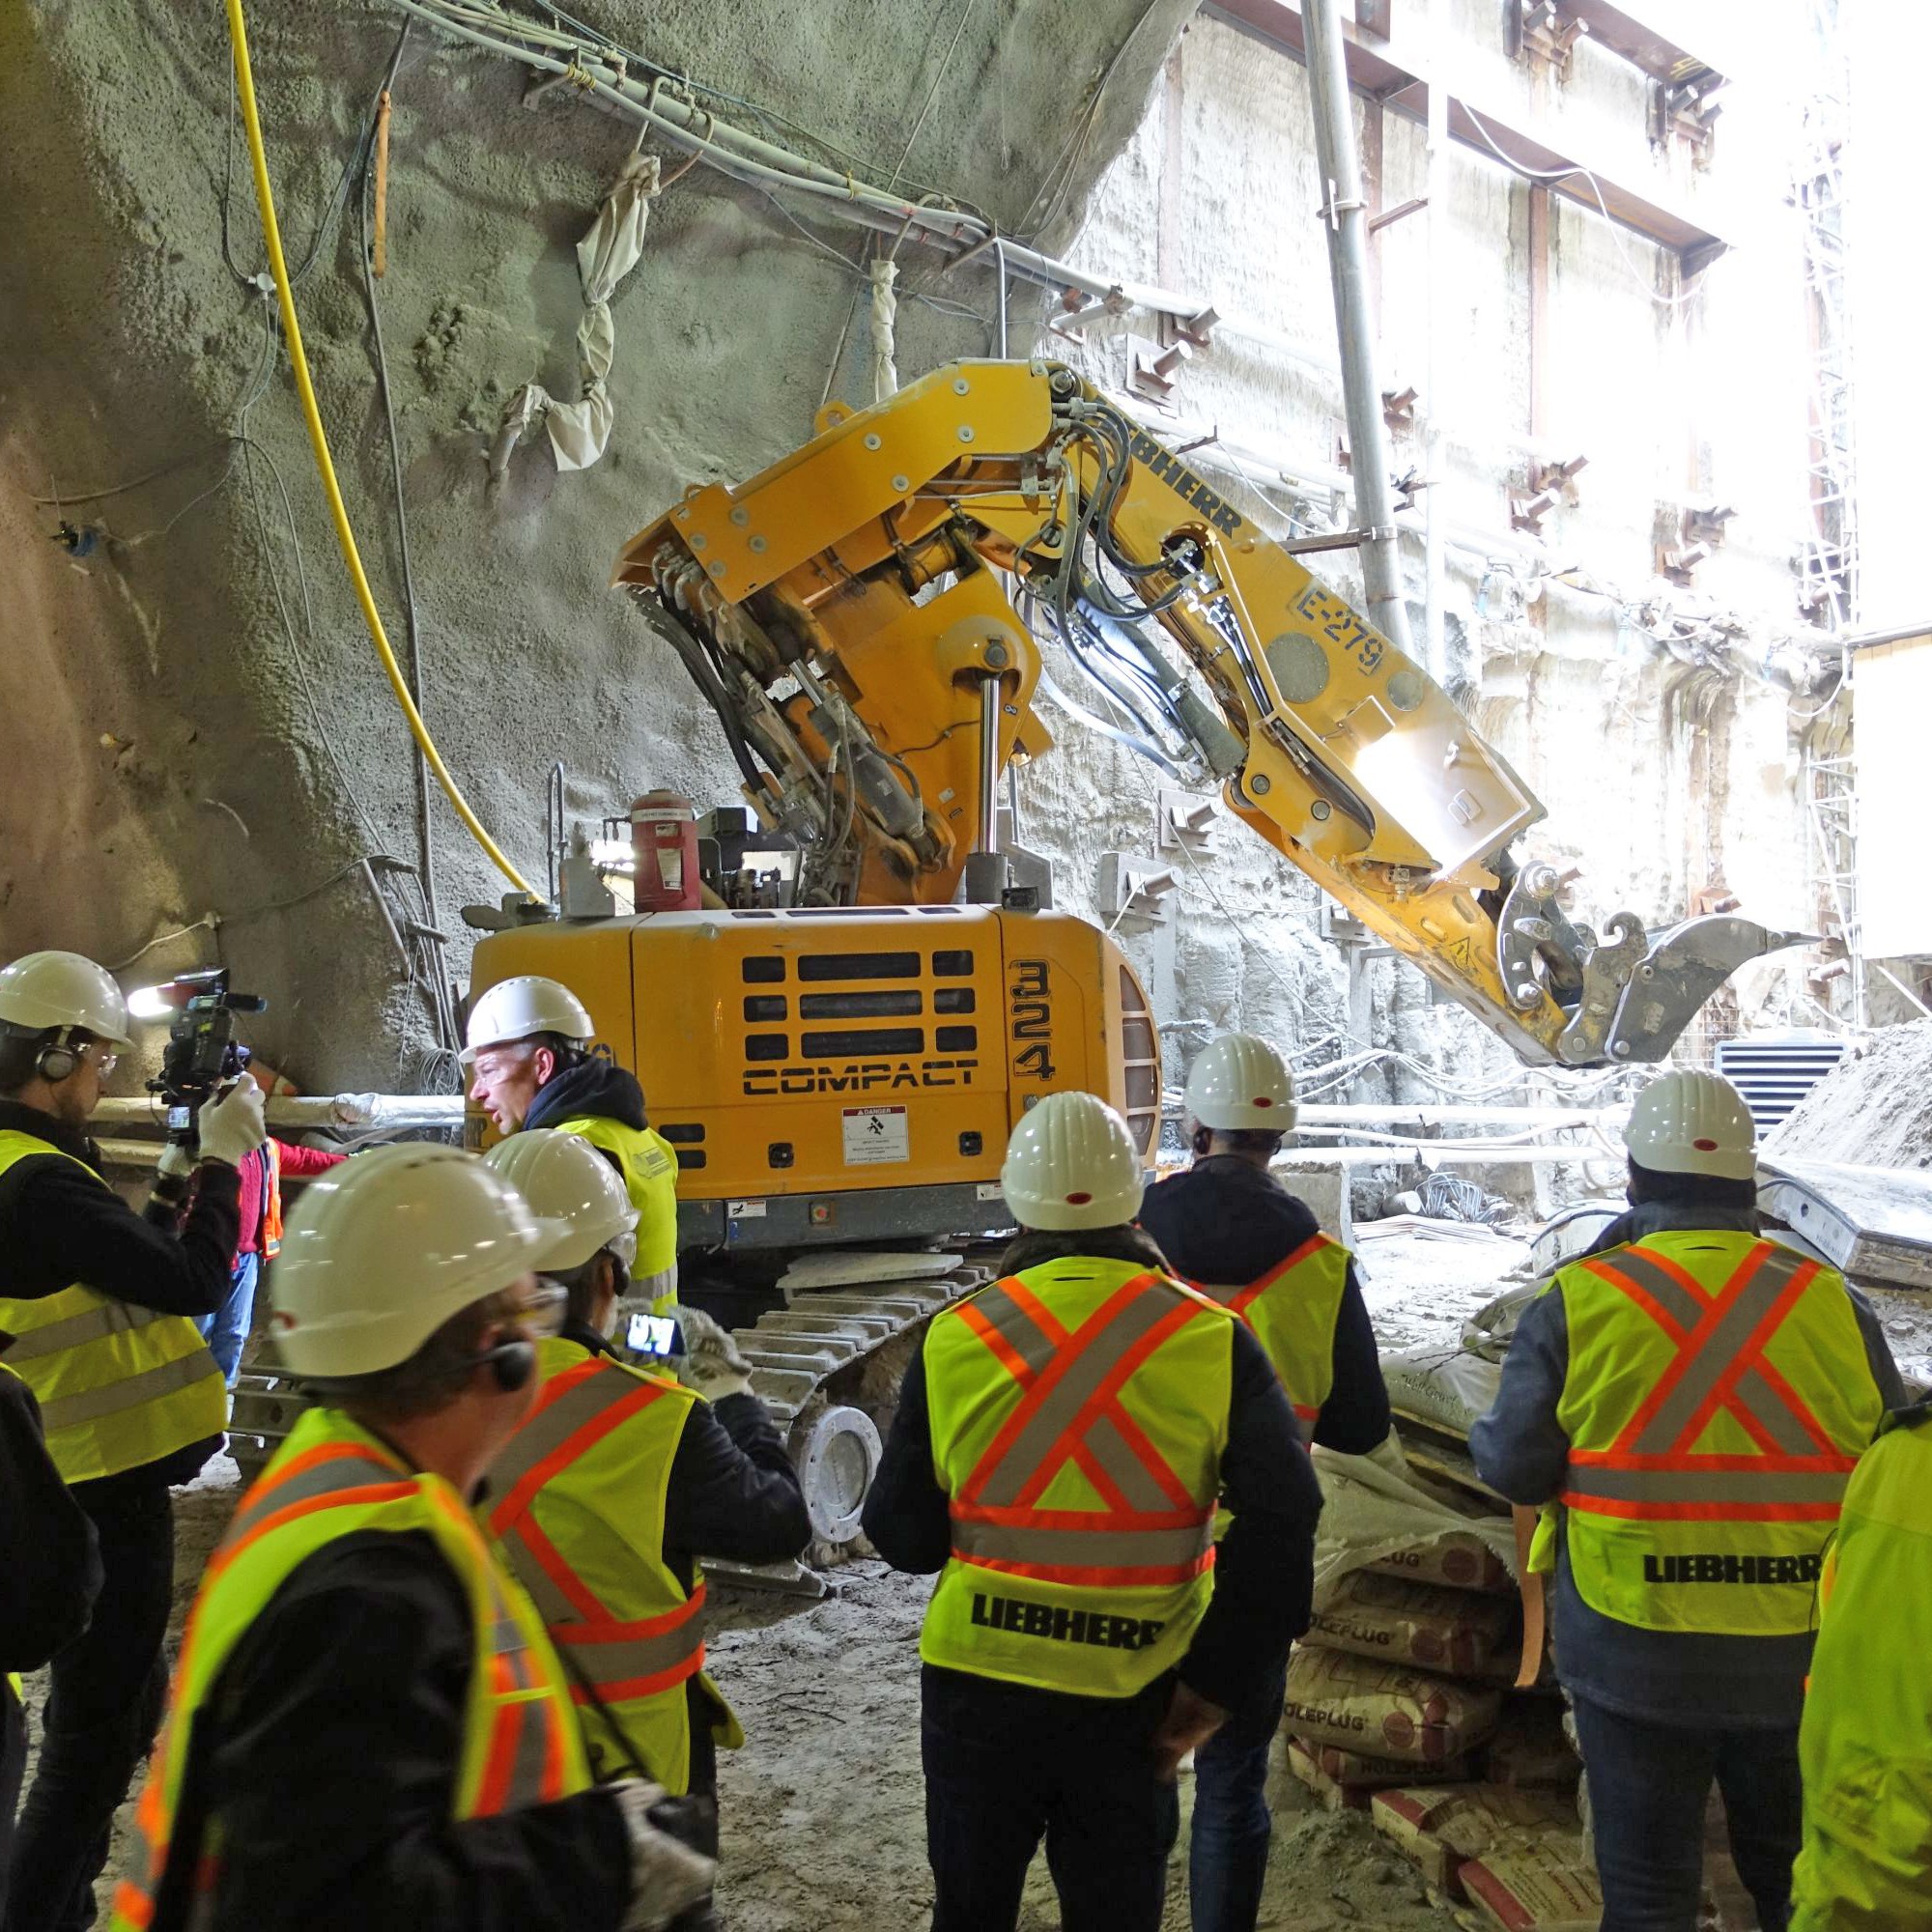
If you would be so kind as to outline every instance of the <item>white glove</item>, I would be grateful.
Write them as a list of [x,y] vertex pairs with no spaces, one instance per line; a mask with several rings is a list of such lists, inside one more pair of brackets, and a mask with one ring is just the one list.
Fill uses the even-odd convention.
[[679,1304],[677,1319],[687,1350],[679,1372],[679,1379],[707,1402],[715,1402],[731,1395],[750,1392],[752,1369],[731,1335],[714,1320],[693,1306]]
[[244,1156],[266,1145],[265,1097],[250,1074],[243,1073],[226,1092],[203,1105],[198,1117],[199,1159],[238,1166]]
[[714,1889],[716,1863],[653,1824],[648,1813],[666,1795],[660,1786],[634,1779],[606,1787],[619,1807],[631,1841],[633,1900],[621,1932],[664,1932],[684,1912],[707,1898]]
[[184,1147],[170,1141],[163,1149],[157,1162],[157,1176],[168,1179],[185,1180],[191,1177],[195,1163]]

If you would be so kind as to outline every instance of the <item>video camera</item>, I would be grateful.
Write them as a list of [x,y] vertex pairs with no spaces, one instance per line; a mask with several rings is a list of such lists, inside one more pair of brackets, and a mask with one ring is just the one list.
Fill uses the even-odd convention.
[[265,1011],[268,1002],[260,996],[230,993],[228,969],[218,968],[185,975],[149,991],[148,1000],[161,1009],[175,1009],[159,1072],[147,1086],[167,1107],[168,1140],[188,1147],[195,1142],[194,1115],[219,1085],[240,1076],[251,1060],[251,1049],[234,1039],[235,1014]]

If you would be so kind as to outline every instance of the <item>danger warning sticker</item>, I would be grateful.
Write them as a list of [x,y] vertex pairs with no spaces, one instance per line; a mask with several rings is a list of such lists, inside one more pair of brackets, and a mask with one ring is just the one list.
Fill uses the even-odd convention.
[[844,1109],[842,1113],[843,1158],[846,1165],[863,1165],[906,1162],[910,1157],[907,1109],[902,1105]]

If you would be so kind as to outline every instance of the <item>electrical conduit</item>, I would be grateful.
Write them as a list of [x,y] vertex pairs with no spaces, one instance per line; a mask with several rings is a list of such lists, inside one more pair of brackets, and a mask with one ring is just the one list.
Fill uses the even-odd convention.
[[366,624],[395,697],[415,741],[460,820],[497,869],[518,890],[535,896],[532,889],[486,830],[447,769],[411,695],[378,611],[346,509],[311,382],[278,227],[252,78],[246,29],[241,0],[225,0],[238,84],[262,226],[292,365],[320,478],[327,498],[337,539]]

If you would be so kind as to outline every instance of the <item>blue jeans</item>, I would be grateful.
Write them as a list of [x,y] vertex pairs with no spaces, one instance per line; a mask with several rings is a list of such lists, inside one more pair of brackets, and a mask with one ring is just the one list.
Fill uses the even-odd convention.
[[1194,1932],[1254,1932],[1261,1903],[1271,1833],[1271,1816],[1264,1797],[1269,1752],[1283,1711],[1287,1660],[1284,1656],[1256,1705],[1233,1716],[1194,1755],[1195,1794],[1189,1860],[1190,1922]]
[[1705,1804],[1714,1776],[1723,1796],[1732,1857],[1765,1932],[1782,1932],[1788,1921],[1792,1864],[1802,1839],[1802,1804],[1797,1727],[1715,1729],[1666,1726],[1624,1717],[1580,1698],[1573,1708],[1588,1782],[1597,1861],[1605,1904],[1600,1932],[1693,1932],[1701,1894]]
[[259,1257],[252,1253],[237,1257],[231,1272],[231,1288],[227,1297],[213,1315],[196,1318],[196,1325],[223,1374],[227,1385],[232,1391],[237,1381],[242,1351],[250,1330],[259,1268]]

